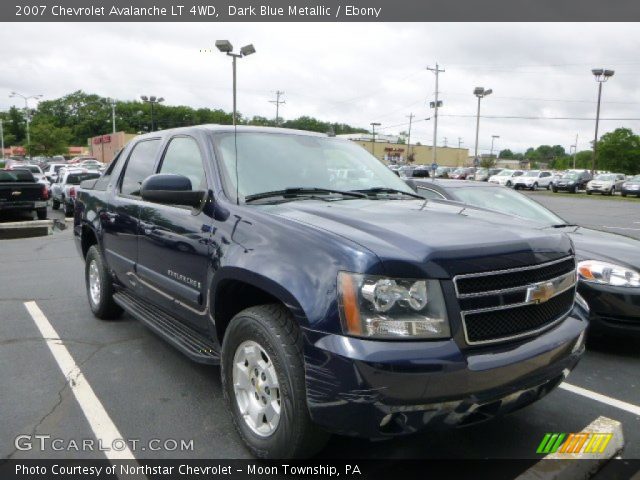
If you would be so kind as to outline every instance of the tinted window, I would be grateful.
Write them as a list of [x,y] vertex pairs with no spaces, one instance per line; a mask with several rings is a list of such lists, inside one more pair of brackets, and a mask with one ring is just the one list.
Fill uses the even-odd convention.
[[18,170],[8,171],[0,171],[0,182],[34,182],[35,180],[31,172],[27,170]]
[[206,189],[206,181],[201,153],[195,139],[188,137],[177,137],[172,139],[167,149],[162,162],[160,173],[173,174],[177,174],[189,177],[193,190],[202,190]]
[[111,176],[118,161],[121,155],[123,150],[121,149],[116,155],[102,175],[98,181],[94,186],[94,190],[99,190],[104,191],[108,185],[111,180]]
[[127,195],[139,195],[140,185],[145,178],[152,174],[156,156],[160,141],[159,139],[140,141],[134,147],[127,164],[121,186],[121,193]]
[[75,185],[79,185],[83,181],[85,180],[99,178],[101,174],[97,173],[75,173],[73,174],[69,174],[67,178],[67,184]]

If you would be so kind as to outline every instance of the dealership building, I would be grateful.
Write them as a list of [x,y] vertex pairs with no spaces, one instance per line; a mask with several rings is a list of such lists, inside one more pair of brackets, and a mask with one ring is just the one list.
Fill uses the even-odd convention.
[[114,132],[116,133],[107,134],[93,137],[88,139],[89,149],[92,156],[104,163],[110,163],[118,152],[120,150],[133,138],[137,135],[123,132]]

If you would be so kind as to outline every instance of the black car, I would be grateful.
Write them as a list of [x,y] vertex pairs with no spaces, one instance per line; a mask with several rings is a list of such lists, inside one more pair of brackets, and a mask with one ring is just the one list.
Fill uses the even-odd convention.
[[565,174],[552,185],[553,192],[566,191],[573,193],[577,193],[578,190],[585,190],[588,182],[593,178],[590,172],[586,171],[581,172],[569,172]]
[[570,224],[527,196],[500,186],[482,183],[473,183],[439,180],[434,182],[417,182],[418,193],[429,199],[447,199],[497,211],[507,214],[535,228],[559,230],[567,233],[574,243],[578,265],[579,282],[578,291],[590,306],[591,332],[631,334],[640,337],[640,241],[621,235],[586,228]]
[[640,175],[637,175],[627,180],[622,184],[621,191],[622,196],[625,197],[628,195],[634,195],[640,198]]

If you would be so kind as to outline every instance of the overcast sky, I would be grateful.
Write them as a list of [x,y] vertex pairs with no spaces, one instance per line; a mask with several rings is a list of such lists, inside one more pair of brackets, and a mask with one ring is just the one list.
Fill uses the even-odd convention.
[[[385,23],[278,23],[222,24],[48,23],[0,24],[0,43],[3,47],[0,75],[0,110],[23,104],[8,96],[11,90],[53,98],[78,90],[130,101],[142,94],[164,96],[166,104],[231,109],[231,60],[214,50],[215,39],[229,39],[236,48],[252,42],[258,52],[238,62],[238,108],[245,116],[260,115],[275,118],[275,90],[284,90],[286,103],[281,108],[281,117],[290,118],[305,115],[367,128],[372,121],[380,122],[383,133],[396,133],[407,129],[407,114],[416,114],[411,140],[432,144],[433,121],[417,121],[433,115],[428,106],[435,89],[435,75],[425,69],[438,63],[447,71],[439,76],[442,102],[437,143],[456,147],[461,136],[463,146],[474,150],[476,100],[472,93],[475,86],[491,87],[495,93],[482,101],[483,116],[575,117],[589,120],[517,119],[481,119],[480,152],[489,152],[492,135],[499,135],[495,149],[510,148],[517,152],[543,143],[564,145],[567,150],[579,133],[578,149],[589,149],[594,132],[597,86],[589,70],[594,67],[615,68],[615,76],[604,86],[602,119],[640,118],[640,30],[637,24],[501,24],[444,23],[434,24]],[[640,131],[640,120],[603,120],[601,133],[623,126]],[[214,49],[211,53],[201,53],[201,49]]]

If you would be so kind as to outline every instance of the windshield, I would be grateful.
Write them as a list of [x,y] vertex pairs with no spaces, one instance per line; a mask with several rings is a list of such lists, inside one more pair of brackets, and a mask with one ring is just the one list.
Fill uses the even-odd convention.
[[525,172],[523,176],[528,177],[538,177],[540,172],[538,171],[527,171],[529,172]]
[[640,182],[640,175],[638,175],[631,177],[629,180],[629,181],[634,182]]
[[462,201],[471,205],[494,210],[507,214],[524,218],[536,221],[545,225],[553,225],[564,224],[566,222],[544,207],[526,196],[509,189],[503,188],[494,188],[462,187],[455,189],[455,195]]
[[35,182],[34,178],[31,172],[25,169],[21,170],[16,169],[11,171],[3,170],[0,171],[0,182]]
[[614,175],[606,174],[600,174],[602,175],[597,175],[595,178],[595,180],[600,181],[611,181],[615,180],[615,179]]
[[512,176],[513,172],[512,170],[502,170],[501,172],[496,175],[498,176]]
[[567,173],[562,176],[563,179],[577,179],[579,175],[578,173],[572,172],[571,173]]
[[15,167],[15,169],[18,169],[27,170],[33,173],[41,173],[41,171],[39,167],[34,165],[22,165],[24,166]]
[[241,199],[249,195],[294,188],[316,188],[346,191],[376,188],[390,188],[413,194],[413,190],[402,180],[363,148],[353,142],[328,137],[256,132],[243,132],[237,134],[237,141],[232,133],[218,134],[214,137],[225,181],[225,190],[230,198],[235,198],[236,184],[236,147],[238,156],[238,189]]

